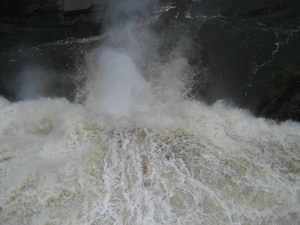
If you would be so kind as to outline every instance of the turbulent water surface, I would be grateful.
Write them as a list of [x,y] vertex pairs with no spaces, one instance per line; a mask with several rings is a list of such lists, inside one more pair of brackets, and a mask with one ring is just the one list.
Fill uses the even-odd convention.
[[[249,112],[220,101],[210,106],[187,97],[188,91],[193,82],[193,71],[185,58],[175,46],[168,57],[160,57],[154,49],[159,38],[149,30],[131,21],[121,25],[121,32],[113,28],[100,38],[100,46],[89,54],[87,64],[89,69],[85,70],[86,84],[77,90],[78,101],[70,102],[64,98],[54,98],[41,97],[40,85],[26,78],[19,94],[23,100],[13,103],[0,96],[0,224],[11,225],[53,225],[146,224],[295,224],[300,224],[300,124],[290,121],[279,123],[252,116]],[[93,42],[94,37],[76,41]],[[26,74],[35,80],[30,70],[26,70]],[[45,79],[41,78],[43,85],[47,86]],[[68,44],[62,41],[61,45]]]
[[299,165],[300,155],[300,127],[298,123],[288,122],[279,125],[263,119],[256,119],[242,110],[226,107],[221,101],[210,108],[200,103],[186,100],[177,102],[163,110],[137,114],[133,116],[119,119],[114,119],[105,115],[91,112],[87,107],[71,104],[64,99],[43,99],[27,101],[12,104],[1,98],[0,190],[1,224],[204,224],[299,224],[300,220],[300,169]]

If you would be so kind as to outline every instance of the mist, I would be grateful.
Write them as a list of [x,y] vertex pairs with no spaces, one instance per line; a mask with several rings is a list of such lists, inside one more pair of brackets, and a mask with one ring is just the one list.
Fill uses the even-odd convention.
[[[161,39],[148,25],[147,21],[153,16],[151,12],[158,6],[158,2],[146,0],[142,1],[131,0],[121,1],[116,0],[108,2],[104,27],[105,27],[102,35],[106,37],[98,48],[94,50],[92,54],[96,58],[97,68],[94,86],[88,101],[94,110],[117,118],[134,115],[138,113],[150,112],[158,101],[166,103],[178,98],[180,90],[183,85],[181,78],[181,74],[184,68],[188,66],[187,60],[182,55],[179,47],[175,46],[170,52],[168,57],[160,55],[158,49],[164,42]],[[163,57],[168,59],[163,61]]]
[[155,8],[158,7],[158,0],[110,0],[108,1],[107,2],[107,8],[105,14],[106,21],[104,25],[105,29],[110,29],[114,27],[119,27],[124,24],[128,24],[128,22],[133,22],[133,21],[137,22],[143,18],[145,19],[145,18],[149,17]]
[[132,113],[137,112],[143,112],[148,110],[153,100],[153,94],[149,83],[145,79],[127,54],[123,52],[120,52],[115,49],[108,48],[101,51],[98,59],[99,67],[99,75],[96,81],[95,93],[97,97],[94,103],[96,110],[116,117],[128,116]]
[[24,69],[15,80],[14,91],[16,93],[16,97],[19,101],[31,99],[37,99],[41,97],[47,96],[49,93],[51,85],[51,75],[52,71],[47,71],[41,67],[39,66],[33,65],[35,66],[29,65],[31,66],[26,66]]

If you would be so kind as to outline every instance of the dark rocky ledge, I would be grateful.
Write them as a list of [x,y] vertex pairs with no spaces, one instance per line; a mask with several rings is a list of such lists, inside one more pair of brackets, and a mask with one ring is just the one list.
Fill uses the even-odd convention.
[[280,121],[291,119],[300,122],[300,58],[292,62],[279,65],[273,78],[270,82],[268,87],[266,91],[262,94],[256,106],[255,112],[257,116],[261,116],[269,118]]

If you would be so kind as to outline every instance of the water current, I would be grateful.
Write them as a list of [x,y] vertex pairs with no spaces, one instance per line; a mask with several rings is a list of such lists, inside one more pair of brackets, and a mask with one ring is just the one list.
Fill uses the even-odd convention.
[[[89,82],[85,91],[89,93],[86,104],[72,103],[63,98],[48,98],[44,97],[12,103],[0,96],[0,225],[57,225],[61,224],[80,225],[121,224],[214,224],[300,224],[300,124],[292,121],[277,123],[273,121],[255,117],[246,111],[227,104],[223,101],[218,101],[211,106],[182,96],[187,88],[182,80],[176,78],[187,65],[186,61],[179,57],[152,70],[153,74],[143,76],[132,55],[118,49],[103,47],[98,53],[99,76]],[[176,77],[171,79],[169,73]]]
[[228,107],[221,101],[210,107],[198,102],[182,100],[170,105],[166,109],[115,119],[103,114],[92,113],[87,107],[70,103],[64,99],[42,99],[13,103],[1,99],[0,191],[1,224],[142,224],[299,224],[300,198],[300,150],[300,124],[292,122],[277,124],[263,119],[257,118],[240,109]]

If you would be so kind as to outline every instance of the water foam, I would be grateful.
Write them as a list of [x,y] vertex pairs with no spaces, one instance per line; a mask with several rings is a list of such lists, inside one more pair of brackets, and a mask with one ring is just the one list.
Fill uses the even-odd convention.
[[300,220],[300,184],[299,173],[300,147],[299,140],[300,128],[299,123],[287,122],[280,124],[254,117],[242,110],[228,107],[220,101],[211,107],[198,102],[183,100],[172,105],[169,111],[150,113],[140,113],[131,117],[112,118],[104,114],[91,112],[88,107],[74,105],[63,99],[42,99],[13,103],[5,102],[1,109],[0,144],[0,220],[2,224],[171,224],[298,224]]

